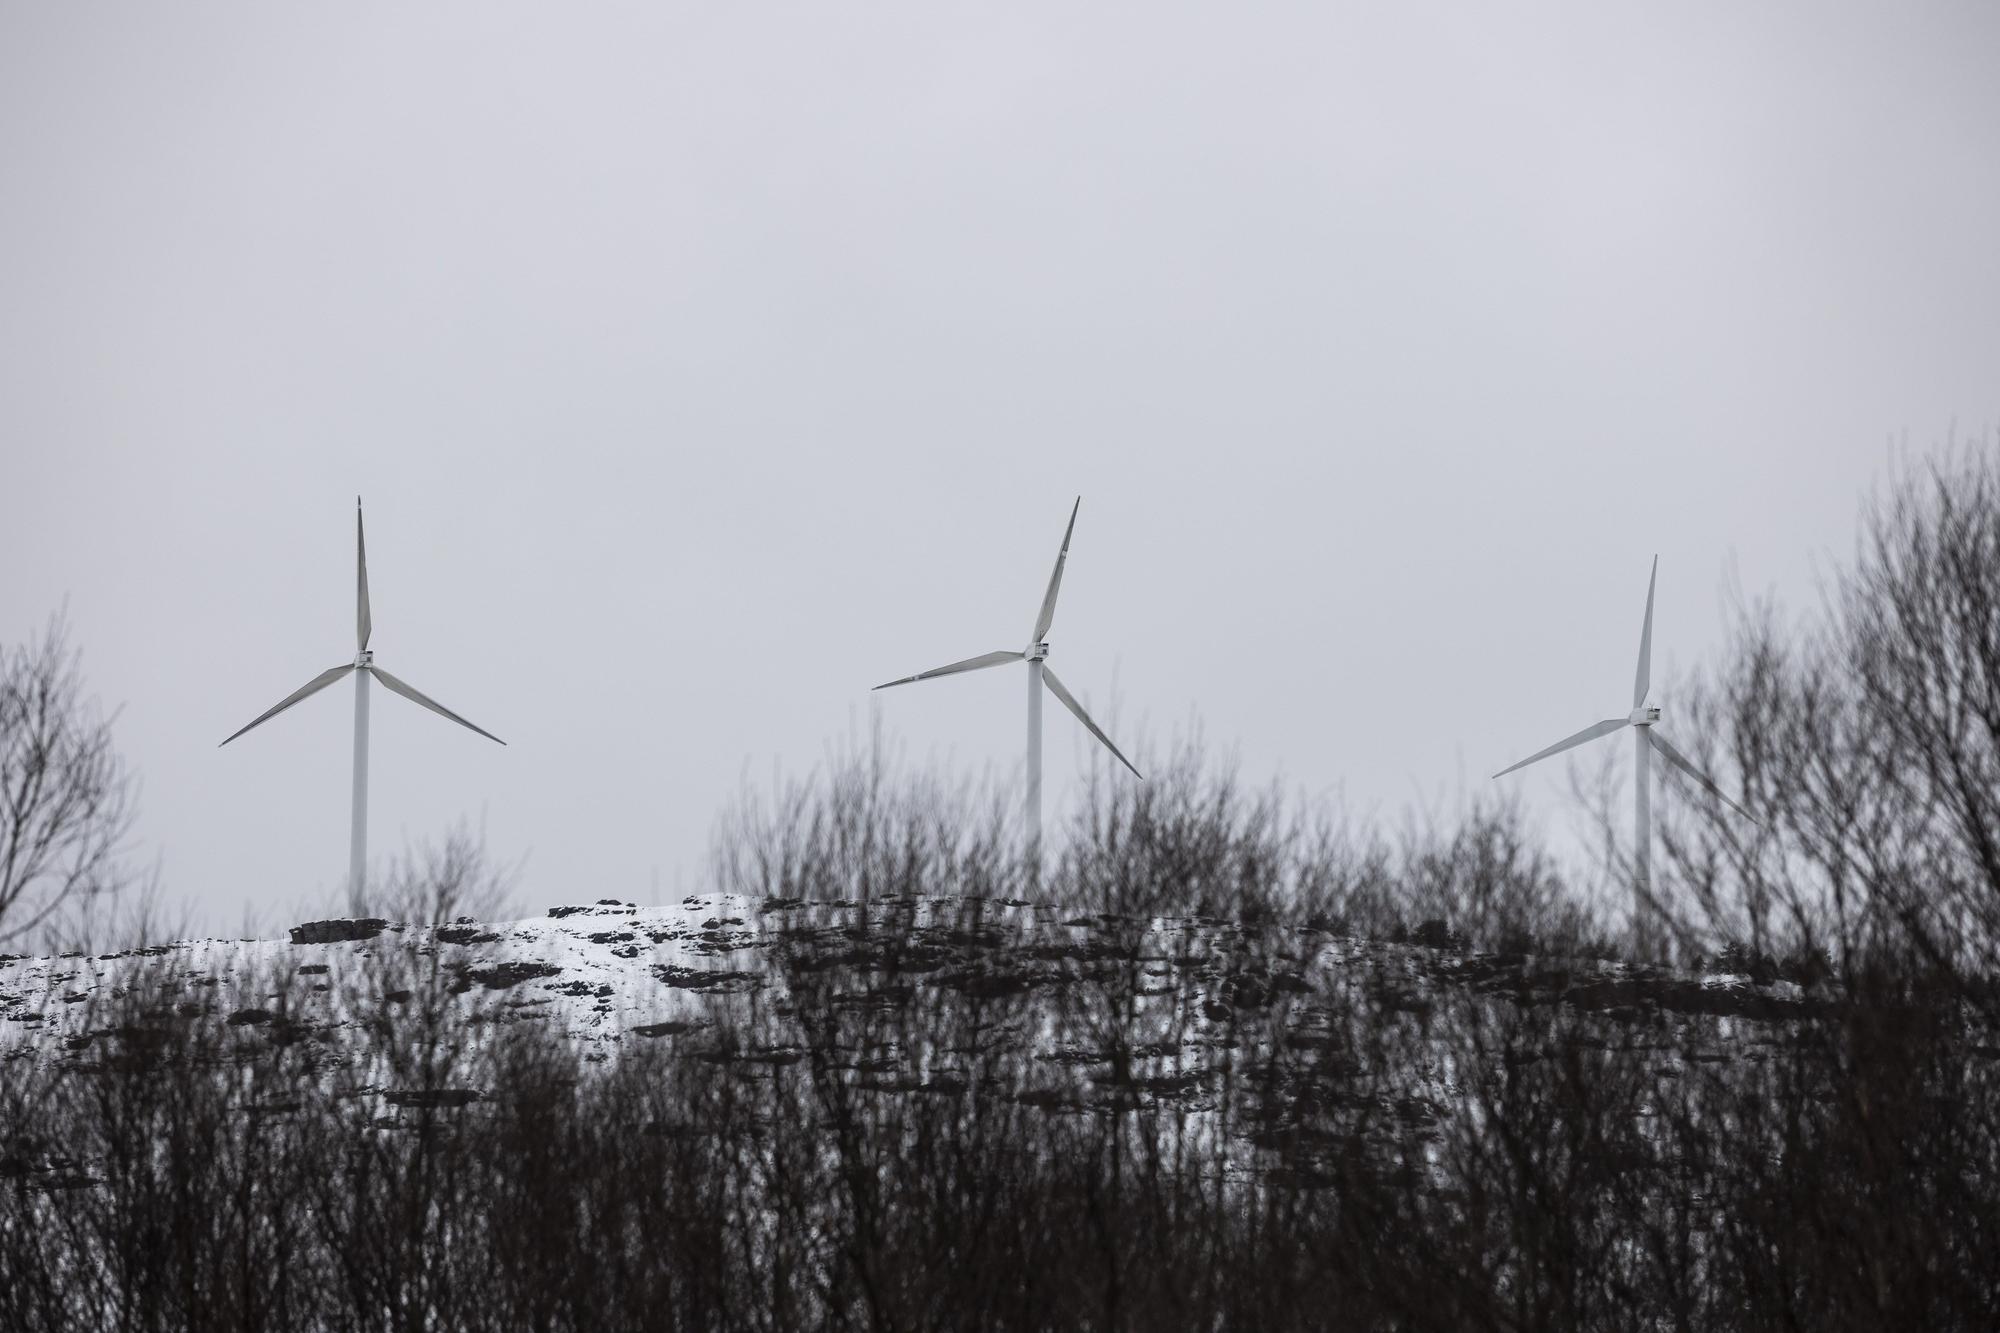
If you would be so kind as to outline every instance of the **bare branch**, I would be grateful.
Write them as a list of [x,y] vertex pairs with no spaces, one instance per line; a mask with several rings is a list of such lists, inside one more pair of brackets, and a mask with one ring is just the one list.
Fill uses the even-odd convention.
[[116,892],[128,881],[123,855],[136,812],[136,784],[112,743],[112,723],[85,694],[78,653],[69,646],[66,621],[58,612],[38,639],[0,649],[0,943],[52,928],[66,915],[85,911],[93,901]]

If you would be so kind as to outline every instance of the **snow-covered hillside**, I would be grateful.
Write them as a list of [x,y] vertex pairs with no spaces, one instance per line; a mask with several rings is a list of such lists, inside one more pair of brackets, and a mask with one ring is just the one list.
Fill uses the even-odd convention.
[[329,1061],[346,1062],[419,1010],[478,1039],[522,1022],[569,1039],[590,1063],[663,1041],[710,1058],[785,1060],[814,1038],[797,1020],[801,997],[843,1029],[827,1039],[853,1046],[856,1076],[886,1088],[962,1087],[966,1052],[949,1050],[951,1036],[976,1016],[989,1043],[1031,1056],[1015,1094],[1057,1108],[1168,1098],[1197,1109],[1213,1096],[1245,1041],[1300,1061],[1353,1066],[1360,1041],[1369,1062],[1408,1060],[1434,1115],[1452,1100],[1456,1074],[1425,1044],[1436,1008],[1472,998],[1481,1012],[1579,1011],[1678,1060],[1684,1052],[1755,1055],[1763,1030],[1806,1002],[1796,985],[1725,976],[1682,977],[1610,964],[1457,953],[1446,947],[1360,941],[1295,927],[1252,930],[1222,921],[1066,915],[1020,902],[896,899],[869,904],[760,902],[708,894],[653,908],[607,900],[513,922],[421,926],[375,920],[311,922],[291,930],[292,940],[190,940],[114,955],[0,961],[0,1059],[89,1065],[156,1035],[169,1020],[245,1047],[308,1042]]

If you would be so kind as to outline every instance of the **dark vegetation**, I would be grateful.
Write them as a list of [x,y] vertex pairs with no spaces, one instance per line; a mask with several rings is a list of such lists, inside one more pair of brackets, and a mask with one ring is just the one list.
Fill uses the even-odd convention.
[[[0,645],[0,943],[77,943],[86,935],[85,922],[102,915],[108,900],[134,884],[124,854],[135,811],[136,783],[113,744],[112,723],[85,692],[78,653],[69,644],[66,620],[58,613],[37,639],[17,645]],[[155,924],[142,914],[142,928]]]
[[[866,764],[739,808],[718,839],[715,887],[764,908],[756,920],[703,923],[717,955],[697,1018],[636,1028],[608,1055],[531,1022],[467,1024],[448,949],[372,974],[339,1041],[308,1019],[315,974],[272,977],[257,1020],[213,1012],[187,987],[137,984],[105,1006],[81,1051],[0,1063],[0,1329],[798,1329],[803,1328],[1994,1329],[2000,1317],[2000,469],[1977,453],[1904,476],[1866,515],[1860,551],[1810,625],[1752,607],[1728,662],[1689,691],[1713,770],[1760,820],[1754,827],[1676,787],[1666,803],[1656,897],[1630,920],[1559,876],[1504,806],[1394,841],[1241,789],[1185,752],[1149,784],[1105,783],[1039,881],[1026,876],[1002,813],[958,791],[890,782]],[[463,859],[404,919],[452,923]]]

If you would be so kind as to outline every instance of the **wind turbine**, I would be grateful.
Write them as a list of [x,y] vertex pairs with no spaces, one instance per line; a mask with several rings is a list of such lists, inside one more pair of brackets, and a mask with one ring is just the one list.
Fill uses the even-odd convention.
[[1625,717],[1608,719],[1593,725],[1495,774],[1496,778],[1629,726],[1635,730],[1636,775],[1635,780],[1635,892],[1639,906],[1644,905],[1650,886],[1650,802],[1651,756],[1654,750],[1742,816],[1756,822],[1740,805],[1730,800],[1714,782],[1659,733],[1660,707],[1645,705],[1650,687],[1650,664],[1654,600],[1658,557],[1654,556],[1634,682],[1632,711]]
[[369,703],[368,683],[372,675],[389,689],[499,744],[504,742],[374,664],[369,645],[372,629],[361,503],[357,495],[357,652],[354,661],[330,668],[219,743],[224,745],[353,672],[356,679],[349,886],[353,901],[361,902],[366,864],[366,848]]
[[1041,707],[1044,686],[1127,768],[1143,780],[1142,776],[1046,665],[1049,648],[1046,638],[1050,631],[1081,497],[1077,498],[1027,648],[1021,651],[1000,650],[953,663],[874,687],[877,691],[923,680],[1024,661],[1028,664],[1026,811],[1031,860],[1039,861],[1041,810]]

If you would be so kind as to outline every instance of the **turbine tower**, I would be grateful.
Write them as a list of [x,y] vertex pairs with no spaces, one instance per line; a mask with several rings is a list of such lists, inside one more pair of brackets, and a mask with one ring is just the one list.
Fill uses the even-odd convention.
[[1628,726],[1634,729],[1636,762],[1634,847],[1635,851],[1635,909],[1643,909],[1650,889],[1651,755],[1655,751],[1741,815],[1755,823],[1755,819],[1722,792],[1718,785],[1664,738],[1658,728],[1662,709],[1645,704],[1649,693],[1653,611],[1658,559],[1655,555],[1649,585],[1634,685],[1632,710],[1627,716],[1603,720],[1493,775],[1499,777]]
[[224,745],[353,672],[356,681],[355,700],[349,888],[352,902],[361,903],[365,886],[369,717],[369,681],[372,676],[393,691],[497,743],[504,742],[374,664],[369,645],[372,629],[361,503],[357,495],[357,654],[352,662],[330,668],[219,743]]
[[1142,776],[1046,665],[1049,648],[1046,638],[1050,631],[1081,497],[1077,498],[1027,648],[1021,651],[1000,650],[953,663],[873,687],[878,691],[923,680],[1024,661],[1028,664],[1026,810],[1031,865],[1038,865],[1041,839],[1041,717],[1042,691],[1045,686],[1123,765],[1143,780]]

